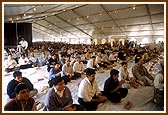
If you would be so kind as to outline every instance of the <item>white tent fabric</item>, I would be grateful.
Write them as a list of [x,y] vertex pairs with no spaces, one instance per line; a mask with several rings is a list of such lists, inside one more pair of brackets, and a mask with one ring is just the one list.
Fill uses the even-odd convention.
[[144,38],[148,37],[150,39],[155,39],[160,37],[164,38],[165,24],[165,7],[166,7],[164,2],[152,2],[154,3],[148,2],[129,3],[117,2],[107,2],[101,3],[97,2],[95,3],[89,2],[79,4],[74,2],[56,3],[58,2],[52,3],[40,3],[36,2],[32,4],[30,3],[24,3],[26,2],[20,3],[15,2],[13,3],[4,3],[4,22],[11,23],[16,23],[25,22],[32,23],[33,27],[33,40],[36,41],[61,41],[69,43],[87,43],[87,40],[95,39],[110,38],[120,38],[133,39]]

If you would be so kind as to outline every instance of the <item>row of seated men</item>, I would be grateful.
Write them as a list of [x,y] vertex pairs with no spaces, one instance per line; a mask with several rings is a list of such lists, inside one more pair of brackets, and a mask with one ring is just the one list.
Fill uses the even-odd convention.
[[[164,84],[163,83],[163,63],[159,65],[161,65],[158,70],[159,70],[156,76],[152,77],[147,70],[143,65],[145,63],[143,58],[140,56],[136,56],[135,61],[136,64],[132,67],[132,73],[134,77],[130,79],[127,67],[127,62],[122,62],[122,65],[119,71],[113,68],[110,72],[110,77],[105,81],[104,86],[104,91],[99,91],[98,84],[95,78],[95,74],[96,68],[92,65],[95,63],[89,63],[95,59],[95,55],[91,57],[94,59],[90,59],[87,64],[87,68],[85,71],[86,77],[80,82],[78,92],[78,100],[79,104],[73,104],[72,96],[70,90],[66,85],[69,80],[73,79],[72,75],[68,74],[65,76],[60,76],[64,73],[63,69],[68,70],[67,66],[71,67],[71,71],[73,69],[70,64],[70,60],[67,58],[66,63],[62,67],[62,71],[60,74],[60,64],[56,63],[54,67],[50,68],[49,73],[49,84],[50,88],[48,92],[46,97],[45,110],[51,111],[68,110],[73,111],[78,110],[82,111],[84,110],[91,111],[96,110],[99,104],[109,100],[114,103],[120,103],[121,99],[127,96],[128,90],[128,86],[130,85],[136,88],[140,85],[152,85],[152,87],[154,82],[155,91],[163,91]],[[14,98],[4,106],[4,110],[9,111],[13,111],[17,110],[21,111],[28,110],[28,111],[35,110],[34,108],[36,104],[31,97],[37,94],[37,90],[32,88],[32,83],[26,78],[22,77],[22,73],[17,71],[13,73],[14,78],[8,85],[7,92],[10,98]],[[162,96],[161,101],[158,98],[154,101],[159,101],[161,106],[165,104]],[[78,63],[82,60],[78,56],[78,61],[73,64]],[[19,83],[25,82],[26,85]],[[126,79],[130,82],[125,82]],[[128,105],[132,103],[129,102]],[[79,67],[76,68],[79,69]],[[31,89],[30,85],[31,83]],[[163,97],[163,92],[162,95]],[[13,95],[15,96],[10,96]]]
[[[50,52],[43,51],[37,56],[33,53],[35,52],[30,52],[30,55],[28,56],[27,57],[24,53],[19,55],[19,57],[16,56],[16,52],[13,52],[9,53],[8,59],[6,59],[4,64],[6,72],[9,72],[15,69],[15,67],[18,68],[18,67],[21,69],[25,69],[33,67],[48,65],[52,67],[53,63],[54,63],[57,61],[59,64],[60,62],[61,68],[65,62],[66,58],[69,58],[71,62],[71,66],[72,65],[74,64],[76,60],[75,58],[80,56],[83,63],[86,64],[88,60],[89,60],[93,57],[91,56],[96,56],[96,64],[97,62],[99,66],[105,68],[109,65],[113,64],[115,61],[120,60],[126,60],[127,56],[132,57],[140,53],[135,50],[135,52],[126,53],[124,49],[121,49],[120,51],[106,52],[104,50],[100,51],[93,51],[91,52],[86,50],[86,51],[82,53],[78,53],[78,51],[68,51],[72,53],[67,53],[67,50],[64,49],[63,51],[58,53],[59,52],[54,51]],[[143,56],[147,62],[148,61],[149,61],[152,56],[152,55],[147,52],[142,52]],[[48,72],[50,69],[50,67],[48,67]],[[11,59],[13,58],[14,60]]]

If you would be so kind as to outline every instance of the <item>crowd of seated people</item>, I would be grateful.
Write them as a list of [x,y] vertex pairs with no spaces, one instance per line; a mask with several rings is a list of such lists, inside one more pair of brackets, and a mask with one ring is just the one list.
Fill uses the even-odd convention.
[[[64,90],[58,91],[57,86],[59,83],[64,84],[60,87],[65,87],[65,85],[72,80],[79,79],[83,74],[84,78],[79,86],[79,90],[87,84],[88,90],[92,87],[96,87],[92,90],[95,92],[95,95],[89,95],[89,98],[84,96],[88,95],[84,92],[80,92],[84,90],[82,90],[78,93],[79,99],[79,103],[85,108],[82,110],[96,110],[99,103],[106,101],[106,96],[111,102],[120,103],[121,99],[127,96],[128,91],[128,87],[126,87],[125,82],[127,79],[130,83],[134,82],[134,87],[138,87],[138,83],[141,85],[153,85],[154,79],[149,73],[143,64],[149,61],[157,56],[162,51],[152,52],[154,50],[149,47],[139,47],[141,46],[125,48],[124,46],[120,47],[112,47],[109,45],[91,45],[77,44],[75,45],[63,43],[46,43],[42,44],[41,43],[30,46],[29,48],[29,53],[28,58],[25,54],[21,54],[18,59],[18,63],[14,59],[13,61],[10,54],[9,57],[5,62],[5,71],[10,72],[15,71],[14,69],[17,64],[19,65],[20,69],[24,69],[31,68],[38,66],[47,66],[48,76],[48,81],[49,87],[54,89],[58,94],[59,98],[62,98]],[[122,62],[122,68],[116,70],[112,69],[110,73],[110,77],[106,80],[104,88],[104,92],[100,92],[97,87],[98,87],[95,80],[95,71],[101,70],[99,68],[105,69],[114,64],[118,64],[118,62]],[[135,57],[135,64],[132,69],[133,79],[130,79],[129,74],[127,70],[127,65],[129,60],[128,56]],[[70,103],[71,106],[65,104],[61,106],[61,110],[77,110],[72,107],[72,103]],[[37,57],[34,55],[36,51],[40,52],[40,56]],[[53,110],[55,109],[50,109],[49,105],[47,105],[47,110]],[[89,72],[87,68],[92,69],[90,74],[86,72]],[[58,78],[62,78],[61,81],[54,81]],[[85,57],[84,60],[81,60],[82,55]],[[60,106],[57,102],[58,105],[51,105],[54,106]],[[93,108],[89,107],[93,104]],[[50,104],[47,100],[46,103]],[[89,90],[88,93],[92,93]],[[122,95],[118,95],[118,91],[120,94]],[[85,62],[85,66],[83,62],[83,61]],[[49,96],[46,98],[50,98]],[[31,48],[31,53],[30,51]]]

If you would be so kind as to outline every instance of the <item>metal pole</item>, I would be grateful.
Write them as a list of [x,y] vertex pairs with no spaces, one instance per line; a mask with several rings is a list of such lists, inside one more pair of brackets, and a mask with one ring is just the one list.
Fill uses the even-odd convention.
[[16,36],[17,42],[16,40],[17,45],[16,43],[17,46],[19,42],[18,39],[18,35],[17,26],[17,22],[16,24]]

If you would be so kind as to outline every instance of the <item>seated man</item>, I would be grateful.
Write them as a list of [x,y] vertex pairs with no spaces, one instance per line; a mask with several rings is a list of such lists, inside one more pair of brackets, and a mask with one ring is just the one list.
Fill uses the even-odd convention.
[[16,86],[20,83],[24,83],[28,86],[30,93],[30,97],[32,97],[36,95],[38,91],[38,90],[33,88],[33,85],[30,81],[30,80],[24,77],[22,77],[22,73],[19,71],[17,71],[13,73],[13,75],[14,79],[9,82],[7,86],[7,93],[10,99],[17,97],[16,96],[16,92],[14,90]]
[[77,78],[80,77],[81,77],[81,76],[84,72],[84,68],[85,70],[83,62],[81,61],[81,57],[77,57],[77,61],[74,63],[73,68],[74,74]]
[[120,64],[122,65],[119,69],[119,77],[118,78],[119,82],[123,79],[127,81],[122,85],[122,88],[129,88],[130,86],[136,88],[140,87],[139,86],[139,85],[140,84],[136,83],[136,79],[134,77],[130,77],[129,74],[128,69],[127,71],[127,66],[128,66],[127,62],[124,61]]
[[40,64],[43,65],[41,66],[47,65],[48,57],[48,56],[45,51],[42,51],[38,59]]
[[[9,53],[8,57],[7,61],[6,59],[4,63],[5,65],[5,70],[7,73],[10,72],[15,71],[13,70],[17,69],[17,63],[13,58],[12,60],[12,55],[10,54]],[[18,67],[18,69],[19,69],[19,68]]]
[[154,102],[158,105],[162,107],[164,106],[164,67],[163,62],[158,62],[157,65],[157,69],[156,67],[157,74],[155,75],[154,84]]
[[40,64],[37,57],[35,57],[34,52],[31,52],[29,57],[28,60],[29,58],[29,63],[32,64],[32,67],[39,67],[40,65]]
[[93,55],[89,61],[88,59],[87,66],[85,67],[97,70],[99,69],[99,66],[96,61],[96,57],[94,56]]
[[95,78],[95,74],[96,74],[94,69],[87,68],[86,71],[86,77],[80,82],[78,90],[78,102],[82,105],[83,105],[86,110],[91,111],[97,110],[98,105],[101,103],[106,101],[106,97],[104,95],[103,97],[100,91],[99,92],[98,84]]
[[128,92],[128,89],[126,88],[121,88],[121,87],[125,82],[125,80],[124,79],[119,82],[118,79],[118,77],[119,71],[115,69],[112,69],[110,72],[110,77],[105,81],[104,88],[104,93],[106,97],[107,95],[107,97],[111,102],[118,103],[122,100],[121,99],[126,97]]
[[136,78],[137,82],[138,82],[142,85],[153,85],[153,81],[154,79],[149,73],[145,67],[143,66],[144,62],[144,60],[140,57],[142,56],[136,56],[135,59],[135,63],[136,63],[132,68],[132,73],[135,78]]
[[51,68],[49,74],[49,79],[48,84],[49,82],[49,87],[52,87],[53,86],[52,81],[53,79],[57,77],[61,77],[61,73],[60,64],[57,63],[54,68]]
[[30,64],[28,58],[24,55],[26,54],[21,54],[20,58],[19,58],[18,62],[20,66],[20,69],[23,69],[32,68],[32,64]]
[[51,54],[51,58],[48,59],[48,64],[47,69],[48,73],[52,67],[53,69],[55,65],[58,61],[58,59],[57,54],[53,53]]
[[67,59],[66,62],[62,67],[62,74],[61,72],[62,75],[60,76],[64,77],[65,82],[70,82],[70,81],[75,79],[78,77],[74,76],[73,68],[70,64],[70,59]]
[[76,104],[73,104],[73,102],[70,90],[67,86],[66,87],[64,81],[62,77],[57,77],[53,79],[53,87],[49,89],[49,90],[46,97],[46,104],[44,110],[51,111],[81,111],[85,109],[81,106]]
[[30,94],[28,86],[24,83],[20,83],[15,87],[14,91],[16,95],[16,97],[9,101],[4,107],[4,111],[35,111],[37,110],[35,100],[31,97],[29,97]]

